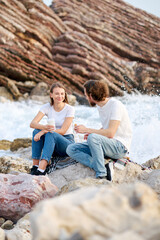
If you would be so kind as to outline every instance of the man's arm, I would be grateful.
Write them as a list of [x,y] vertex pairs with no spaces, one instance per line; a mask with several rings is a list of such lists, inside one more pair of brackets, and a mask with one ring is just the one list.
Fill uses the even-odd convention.
[[75,127],[75,131],[79,133],[84,133],[84,134],[88,133],[89,134],[94,133],[99,134],[105,136],[109,138],[113,138],[120,124],[120,121],[116,120],[110,120],[109,125],[110,126],[106,129],[98,129],[100,130],[85,127],[84,125],[79,125]]

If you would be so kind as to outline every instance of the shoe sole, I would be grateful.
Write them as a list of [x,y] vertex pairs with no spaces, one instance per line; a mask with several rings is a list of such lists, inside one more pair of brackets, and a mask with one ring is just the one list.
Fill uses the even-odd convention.
[[114,172],[113,165],[113,164],[114,163],[110,162],[105,165],[107,172],[107,177],[106,177],[108,181],[112,181]]

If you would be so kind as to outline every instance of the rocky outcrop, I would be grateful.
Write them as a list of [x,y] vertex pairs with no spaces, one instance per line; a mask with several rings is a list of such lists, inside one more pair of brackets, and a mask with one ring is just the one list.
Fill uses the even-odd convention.
[[[92,239],[106,240],[117,239],[134,239],[157,240],[160,235],[160,210],[159,212],[160,203],[156,195],[153,190],[144,184],[140,183],[124,185],[116,187],[109,187],[109,186],[85,188],[59,197],[55,199],[47,200],[39,203],[31,214],[31,226],[33,235],[33,239],[38,240],[47,239],[45,240],[54,239],[81,239],[85,240]],[[129,238],[113,238],[118,236],[122,237],[125,235]],[[48,224],[43,224],[49,220],[50,220]]]
[[1,157],[0,158],[0,173],[6,173],[4,174],[9,173],[18,172],[29,173],[30,171],[31,166],[32,168],[32,162],[22,158],[18,157],[14,156],[16,157],[7,156],[3,156]]
[[159,18],[136,9],[120,0],[114,2],[110,0],[106,1],[102,0],[98,2],[94,0],[79,0],[63,1],[55,0],[52,5],[52,10],[48,7],[40,0],[19,1],[15,0],[0,0],[0,85],[5,86],[12,94],[16,100],[24,93],[30,93],[34,86],[39,82],[45,82],[49,85],[58,80],[64,83],[69,93],[74,92],[82,95],[83,89],[82,84],[89,79],[103,79],[107,81],[110,89],[111,95],[122,95],[124,90],[130,92],[136,89],[143,92],[157,94],[160,88],[159,81],[160,76],[159,67],[159,43],[160,39],[159,34],[160,29]]
[[25,215],[26,213],[30,212],[34,205],[39,201],[43,199],[52,197],[56,194],[57,190],[58,190],[56,186],[52,184],[48,178],[44,176],[40,177],[34,176],[27,174],[12,175],[10,174],[0,174],[0,190],[1,188],[0,197],[0,211],[1,217],[3,217],[13,220],[11,221],[16,221]]
[[[159,230],[160,218],[159,212],[160,186],[160,176],[159,163],[160,159],[158,156],[154,170],[150,169],[142,170],[141,166],[132,162],[128,163],[123,170],[118,169],[114,166],[114,177],[112,182],[103,179],[99,180],[95,178],[95,172],[89,168],[84,166],[79,163],[75,164],[63,169],[57,170],[45,177],[39,177],[22,174],[13,177],[23,176],[23,181],[25,175],[25,181],[28,182],[27,178],[33,178],[32,181],[40,182],[44,184],[49,181],[49,186],[53,186],[57,185],[60,190],[56,194],[55,199],[40,202],[37,206],[30,209],[31,212],[18,221],[12,230],[6,231],[0,230],[1,235],[9,240],[32,240],[30,239],[41,240],[45,236],[45,240],[54,239],[97,239],[120,240],[122,239],[155,240],[159,239],[160,234]],[[26,193],[26,198],[30,196],[29,189],[32,188],[33,192],[33,197],[38,195],[45,194],[44,187],[40,186],[33,188],[33,183],[29,183],[30,187],[23,185],[25,191],[20,191],[21,196]],[[17,186],[22,181],[15,181],[14,190],[17,197],[19,196]],[[26,200],[23,207],[24,211],[28,206],[30,200]],[[6,192],[13,188],[11,183]],[[7,178],[10,174],[5,175],[1,174]],[[51,220],[45,224],[46,219]],[[11,217],[5,215],[6,219]],[[2,191],[3,198],[5,196]],[[5,185],[1,187],[2,190]],[[1,181],[2,186],[3,181]]]
[[[32,240],[31,228],[30,221],[30,213],[27,214],[23,217],[20,219],[19,219],[14,228],[15,229],[13,229],[9,231],[5,231],[6,233],[7,240]],[[0,238],[0,240],[4,240],[2,239]]]
[[10,149],[10,147],[12,143],[11,141],[7,140],[0,140],[0,150],[6,150]]
[[64,84],[68,86],[68,91],[71,91],[71,84],[73,89],[78,87],[82,88],[79,84],[81,78],[74,76],[69,72],[64,69],[58,64],[53,61],[52,56],[52,48],[57,38],[67,30],[67,28],[56,14],[40,0],[19,1],[15,0],[11,0],[7,1],[3,0],[0,3],[0,76],[0,85],[2,85],[9,89],[15,99],[19,98],[24,92],[30,92],[35,84],[42,81],[50,85],[57,80],[64,82]]
[[155,158],[147,161],[144,165],[151,168],[152,169],[160,169],[160,156],[159,156]]
[[27,148],[32,145],[32,139],[28,138],[18,138],[16,139],[12,142],[10,147],[11,151],[15,151],[22,147],[25,148]]
[[141,10],[133,7],[120,0],[116,1],[106,1],[102,0],[98,2],[95,0],[70,0],[72,1],[66,0],[62,1],[56,0],[52,3],[52,10],[61,18],[63,22],[70,30],[59,36],[53,47],[53,51],[54,61],[68,69],[74,74],[80,75],[86,79],[104,79],[108,82],[112,94],[116,93],[121,94],[123,90],[130,92],[134,89],[137,89],[143,92],[151,92],[155,94],[159,93],[160,83],[159,81],[160,77],[160,56],[159,51],[160,33],[160,19]]

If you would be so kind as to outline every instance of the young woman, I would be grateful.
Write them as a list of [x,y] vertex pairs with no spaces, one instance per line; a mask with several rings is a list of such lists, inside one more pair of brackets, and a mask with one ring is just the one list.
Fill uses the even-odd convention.
[[[68,145],[74,142],[73,129],[72,125],[74,116],[74,108],[68,104],[67,94],[64,87],[61,83],[57,82],[52,85],[50,91],[50,97],[51,103],[46,104],[41,107],[38,113],[32,121],[30,125],[31,128],[36,128],[33,132],[32,145],[32,152],[33,166],[31,169],[31,175],[44,175],[46,174],[45,170],[50,160],[53,153],[55,153],[61,156],[67,156],[66,149]],[[48,125],[43,125],[38,122],[46,115],[50,119],[54,119],[56,126],[47,124]]]

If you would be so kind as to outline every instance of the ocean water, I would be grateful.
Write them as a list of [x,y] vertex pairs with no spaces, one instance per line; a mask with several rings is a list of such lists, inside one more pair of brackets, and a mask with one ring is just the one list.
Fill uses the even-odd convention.
[[[160,155],[160,96],[151,96],[138,94],[134,94],[130,95],[126,94],[125,96],[116,98],[123,102],[127,109],[131,120],[133,131],[133,137],[130,151],[129,155],[130,159],[138,163],[142,163],[152,158],[156,157]],[[12,102],[8,101],[0,104],[0,140],[5,139],[13,141],[16,138],[32,137],[32,130],[29,126],[31,121],[38,112],[40,107],[43,104],[41,103],[29,100],[25,101],[17,102]],[[75,107],[76,113],[75,122],[81,124],[98,129],[101,127],[97,110],[94,108],[77,104]],[[0,151],[0,156],[10,154],[10,152],[6,151]],[[42,121],[42,124],[46,122],[45,117]]]

